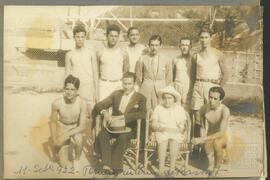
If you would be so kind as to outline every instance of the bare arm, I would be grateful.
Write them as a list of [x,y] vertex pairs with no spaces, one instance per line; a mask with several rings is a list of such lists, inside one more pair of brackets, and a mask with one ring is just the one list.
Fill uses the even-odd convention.
[[93,53],[91,54],[92,70],[93,74],[94,86],[95,102],[97,101],[97,97],[99,97],[98,92],[98,69],[97,60],[97,56]]
[[142,83],[143,79],[143,65],[142,58],[141,58],[137,61],[135,70],[136,74],[136,77],[137,83],[139,86],[140,87]]
[[123,52],[123,61],[124,59],[123,64],[123,73],[129,72],[130,66],[129,61],[129,57],[127,53],[125,52]]
[[55,100],[52,104],[51,109],[51,117],[50,115],[51,123],[51,130],[53,142],[55,143],[57,139],[56,133],[57,129],[56,124],[58,120],[58,110],[56,101]]
[[198,55],[194,54],[191,59],[191,73],[190,73],[191,75],[190,80],[191,78],[191,82],[190,84],[191,90],[192,90],[196,80],[197,70],[197,62],[196,58],[197,60],[197,56]]
[[221,58],[219,60],[219,64],[221,72],[221,79],[220,86],[223,87],[226,83],[228,81],[229,71],[226,63],[226,59],[225,59],[224,55],[221,55]]
[[203,139],[204,141],[209,140],[211,140],[224,136],[226,132],[228,125],[230,113],[229,109],[226,107],[224,107],[222,111],[222,118],[220,126],[220,131],[211,135],[203,137]]
[[80,109],[79,124],[78,126],[72,129],[68,132],[67,136],[74,136],[72,135],[77,134],[83,131],[86,126],[86,121],[87,107],[86,102],[82,100],[80,104]]
[[71,51],[67,52],[67,53],[65,57],[65,77],[66,77],[70,74],[72,74],[72,70],[71,55]]
[[166,66],[166,84],[168,85],[172,85],[173,81],[173,71],[172,64],[171,60],[169,61],[168,62]]

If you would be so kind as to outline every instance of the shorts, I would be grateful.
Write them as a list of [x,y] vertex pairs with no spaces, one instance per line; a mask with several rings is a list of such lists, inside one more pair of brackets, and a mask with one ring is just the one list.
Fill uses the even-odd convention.
[[191,100],[190,94],[189,92],[190,88],[189,84],[185,84],[177,82],[174,82],[174,86],[177,91],[178,91],[181,96],[181,103],[184,104],[190,104],[190,98]]
[[96,98],[95,95],[95,90],[93,84],[89,83],[81,83],[79,88],[78,93],[81,98],[86,101],[86,103],[91,105],[94,104]]
[[113,91],[117,90],[122,88],[122,81],[112,82],[107,81],[99,80],[99,101],[101,101],[107,97],[110,96]]
[[192,96],[191,105],[191,109],[196,110],[200,110],[201,107],[208,102],[208,97],[210,88],[211,88],[215,86],[219,86],[220,85],[209,82],[206,82],[196,81],[194,85]]
[[[74,128],[77,127],[77,123],[69,125],[63,124],[62,122],[58,121],[57,122],[57,130],[56,132],[57,138],[62,135],[65,134],[69,133],[67,132]],[[79,142],[82,137],[82,133],[79,133],[75,134],[68,139],[64,140],[61,144],[61,146],[68,145],[70,145],[71,142],[74,142],[74,144],[78,144],[76,143]]]

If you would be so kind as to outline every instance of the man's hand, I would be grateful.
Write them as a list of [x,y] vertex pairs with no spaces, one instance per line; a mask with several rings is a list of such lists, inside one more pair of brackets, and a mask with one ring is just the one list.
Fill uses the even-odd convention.
[[186,123],[183,125],[179,123],[178,122],[177,127],[180,131],[181,134],[185,134],[183,133],[185,132],[187,127],[187,123]]
[[104,111],[103,114],[103,127],[107,127],[107,125],[110,121],[110,116],[108,111]]
[[158,132],[163,132],[167,129],[165,127],[159,126],[158,128]]
[[191,143],[195,145],[204,143],[204,139],[202,138],[194,138],[190,141],[193,142]]

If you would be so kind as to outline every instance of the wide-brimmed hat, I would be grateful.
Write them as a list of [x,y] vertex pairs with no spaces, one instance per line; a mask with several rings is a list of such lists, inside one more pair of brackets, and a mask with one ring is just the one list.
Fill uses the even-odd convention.
[[108,132],[113,133],[127,133],[131,131],[132,130],[128,127],[126,127],[126,125],[125,121],[124,116],[112,116],[111,119],[112,117],[111,121],[109,125],[105,127]]
[[170,94],[175,97],[176,101],[179,101],[181,98],[181,96],[176,90],[173,86],[168,86],[164,88],[160,90],[159,90],[158,94],[161,98],[163,94]]

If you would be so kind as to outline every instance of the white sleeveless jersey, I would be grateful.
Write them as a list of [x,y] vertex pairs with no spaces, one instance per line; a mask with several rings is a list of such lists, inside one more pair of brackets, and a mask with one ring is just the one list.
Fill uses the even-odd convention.
[[71,57],[71,61],[72,67],[71,71],[72,75],[78,78],[79,78],[81,83],[91,83],[93,80],[93,69],[91,57],[92,59],[94,55],[93,52],[92,52],[86,48],[85,48],[81,50],[72,50]]
[[220,79],[221,73],[220,67],[219,64],[219,58],[220,58],[217,54],[213,53],[208,56],[207,59],[202,58],[198,52],[197,57],[197,67],[196,78],[199,79],[212,79],[216,80]]
[[111,49],[112,48],[105,48],[101,51],[99,59],[100,67],[100,74],[101,78],[108,80],[120,80],[122,77],[123,71],[124,55],[122,50],[119,47]]
[[126,51],[129,57],[129,63],[130,67],[129,71],[131,72],[135,72],[135,67],[137,62],[140,58],[141,57],[143,52],[145,48],[145,46],[141,44],[138,44],[133,47],[129,46],[127,46]]

